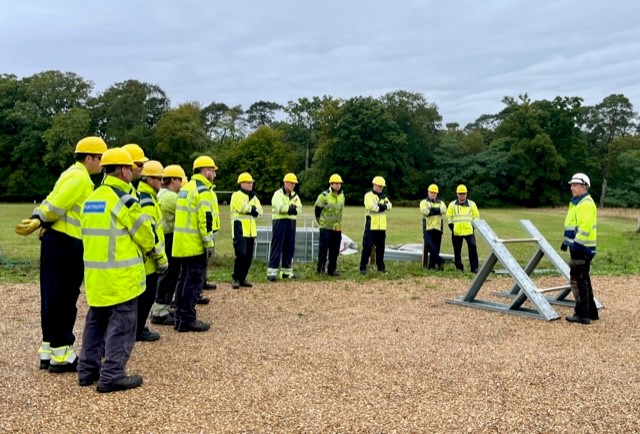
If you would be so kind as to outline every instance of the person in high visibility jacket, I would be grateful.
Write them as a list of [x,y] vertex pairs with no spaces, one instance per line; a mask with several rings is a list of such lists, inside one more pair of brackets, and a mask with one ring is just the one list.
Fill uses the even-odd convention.
[[443,229],[443,219],[447,209],[446,205],[442,200],[438,199],[439,189],[435,183],[428,186],[427,198],[421,201],[419,206],[422,216],[422,221],[424,245],[424,251],[428,253],[428,269],[434,269],[437,267],[442,271],[444,264],[444,259],[440,256],[440,252]]
[[243,172],[238,177],[239,190],[233,193],[230,200],[230,209],[232,228],[233,243],[235,255],[234,268],[232,276],[232,288],[237,289],[241,287],[252,287],[253,285],[247,280],[247,276],[252,263],[255,240],[257,233],[256,218],[262,214],[263,210],[260,202],[253,189],[254,180],[249,173]]
[[201,296],[202,288],[205,281],[208,263],[213,256],[214,248],[214,233],[220,229],[220,222],[217,197],[213,191],[213,183],[218,168],[212,158],[207,156],[200,156],[194,160],[191,180],[179,191],[176,206],[172,255],[181,264],[175,296],[175,302],[176,306],[174,328],[180,332],[200,332],[209,330],[210,324],[196,318],[196,305]]
[[454,261],[457,270],[464,271],[461,255],[463,242],[466,240],[469,256],[470,268],[472,273],[477,273],[479,264],[476,241],[472,220],[479,219],[479,211],[477,206],[474,201],[467,198],[468,191],[465,185],[461,184],[456,188],[457,199],[449,203],[446,214],[448,222],[448,226],[452,233],[452,242],[454,253]]
[[105,172],[103,182],[84,202],[81,223],[84,251],[85,283],[87,303],[89,307],[83,333],[83,339],[78,368],[78,381],[81,386],[89,386],[97,382],[97,391],[104,393],[140,387],[144,379],[139,375],[126,375],[126,367],[135,343],[138,298],[145,290],[145,257],[153,251],[156,245],[156,237],[151,219],[145,214],[135,196],[135,190],[130,183],[134,164],[129,153],[120,148],[113,148],[104,153],[101,164]]
[[376,265],[379,272],[386,273],[386,267],[384,261],[384,255],[387,223],[386,212],[392,208],[392,204],[383,190],[386,185],[385,179],[381,176],[375,176],[372,181],[372,190],[365,194],[364,198],[365,216],[365,225],[363,237],[363,247],[360,264],[360,274],[366,274],[368,262],[374,246],[376,247]]
[[173,258],[172,253],[175,219],[176,205],[178,194],[183,183],[186,184],[186,174],[180,165],[169,165],[164,168],[163,175],[163,186],[158,193],[158,201],[162,213],[161,224],[165,240],[165,251],[168,261],[168,268],[165,274],[159,276],[156,290],[155,301],[151,309],[151,323],[161,325],[174,325],[174,313],[171,308],[180,269],[179,263]]
[[332,174],[329,179],[329,188],[318,195],[314,208],[315,216],[319,226],[319,246],[317,268],[319,274],[326,274],[330,276],[338,276],[337,265],[337,259],[339,254],[342,235],[342,218],[345,201],[345,197],[342,189],[343,181],[339,174]]
[[599,314],[595,302],[590,277],[590,268],[591,262],[596,253],[597,227],[597,207],[588,192],[590,185],[590,178],[583,173],[576,173],[569,182],[571,189],[572,196],[565,222],[564,240],[561,247],[562,251],[570,250],[570,286],[576,302],[573,315],[565,318],[570,322],[588,324],[593,320],[599,320]]
[[156,243],[152,252],[145,257],[146,283],[146,289],[140,296],[138,301],[136,341],[155,341],[160,338],[160,334],[152,331],[147,327],[146,322],[155,298],[158,279],[158,275],[164,274],[168,269],[168,260],[165,251],[165,240],[161,222],[162,212],[157,198],[157,194],[161,186],[164,169],[161,163],[157,161],[152,160],[145,162],[142,168],[140,181],[137,190],[140,203],[143,211],[150,219],[156,235]]
[[95,188],[90,175],[100,173],[100,159],[108,147],[100,137],[86,137],[79,141],[75,148],[75,163],[60,175],[48,197],[33,212],[31,218],[23,220],[15,229],[18,234],[26,236],[40,228],[40,282],[42,342],[38,351],[41,368],[57,373],[75,371],[77,366],[77,356],[73,348],[75,340],[73,330],[77,314],[77,303],[83,278],[83,266],[82,257],[83,251],[80,218],[82,204]]
[[295,187],[298,182],[296,175],[292,173],[288,173],[284,176],[283,183],[283,187],[277,190],[274,194],[271,201],[272,207],[272,236],[270,250],[270,256],[267,271],[267,279],[270,281],[276,281],[279,271],[280,264],[282,260],[282,279],[291,279],[296,277],[293,272],[292,263],[295,248],[296,228],[296,223],[297,215],[302,212],[302,206],[301,201],[298,195],[295,191]]
[[126,150],[131,156],[134,162],[135,166],[133,170],[132,180],[131,182],[134,187],[137,188],[141,176],[141,172],[144,165],[150,159],[145,156],[143,149],[139,145],[134,143],[123,145],[122,149]]

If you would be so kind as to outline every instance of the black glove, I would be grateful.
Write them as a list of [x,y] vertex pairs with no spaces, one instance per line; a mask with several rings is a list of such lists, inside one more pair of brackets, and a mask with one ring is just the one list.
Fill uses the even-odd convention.
[[378,207],[378,212],[382,212],[386,211],[387,207],[386,204],[379,204]]
[[298,213],[295,205],[290,205],[287,214],[290,215],[297,215],[297,213]]
[[249,214],[253,216],[254,217],[258,217],[259,215],[259,213],[255,206],[252,206],[251,210]]
[[437,215],[441,214],[441,210],[438,206],[438,208],[431,208],[428,215],[430,216],[433,215]]
[[563,242],[561,245],[560,250],[564,252],[567,251],[568,247],[566,243]]
[[453,223],[449,223],[448,226],[449,228],[453,233],[454,225]]
[[318,206],[315,206],[314,211],[316,219],[319,223],[320,215],[321,217],[322,208]]

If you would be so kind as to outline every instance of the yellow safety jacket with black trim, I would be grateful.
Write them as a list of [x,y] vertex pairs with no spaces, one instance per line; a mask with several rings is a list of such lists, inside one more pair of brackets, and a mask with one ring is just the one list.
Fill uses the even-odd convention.
[[474,230],[472,224],[472,220],[479,219],[480,215],[476,203],[468,199],[462,203],[457,200],[450,202],[450,203],[447,209],[447,216],[448,224],[454,224],[453,233],[454,236],[465,236],[473,234]]
[[161,222],[163,233],[166,235],[174,232],[176,203],[178,194],[166,188],[162,188],[158,193],[157,197],[161,210],[162,215]]
[[338,192],[333,192],[331,188],[319,194],[315,203],[316,212],[318,223],[319,228],[336,231],[341,231],[342,225],[342,219],[345,202],[345,196],[341,188]]
[[443,221],[447,211],[447,206],[442,200],[438,199],[432,201],[428,198],[421,201],[419,206],[423,217],[422,220],[423,231],[436,230],[443,231]]
[[44,228],[50,228],[77,239],[82,239],[80,220],[83,202],[94,191],[94,185],[86,167],[81,162],[77,162],[61,174],[53,189],[39,207],[34,209],[32,217],[40,219]]
[[144,291],[146,276],[144,264],[144,256],[154,248],[155,236],[150,220],[143,212],[138,201],[133,196],[135,190],[130,184],[112,176],[106,176],[101,185],[84,202],[81,218],[82,238],[84,250],[84,278],[88,305],[94,307],[112,306],[134,299]]
[[249,238],[253,238],[257,237],[257,233],[256,218],[250,214],[252,207],[256,207],[258,215],[262,215],[263,211],[260,201],[253,191],[247,192],[241,189],[232,194],[230,202],[230,209],[232,228],[232,238],[240,237]]
[[[387,224],[386,211],[391,209],[392,205],[386,194],[382,193],[378,194],[373,191],[370,191],[364,195],[365,219],[365,229],[367,229],[367,224],[369,230],[386,230]],[[387,208],[381,211],[379,206],[384,204]]]
[[[274,194],[271,201],[272,207],[272,216],[273,220],[285,219],[296,220],[297,214],[302,213],[302,206],[300,198],[294,190],[289,194],[285,193],[283,188],[279,188]],[[288,212],[291,205],[295,205],[297,213],[296,215],[289,215]]]
[[141,181],[138,186],[138,192],[140,204],[143,211],[150,219],[156,238],[154,248],[145,258],[145,265],[146,275],[155,273],[158,265],[166,264],[168,260],[165,250],[165,240],[161,222],[162,216],[162,212],[157,199],[157,194],[153,188],[145,182]]
[[174,234],[172,257],[191,257],[205,254],[205,249],[215,246],[213,234],[219,230],[220,223],[217,197],[213,191],[213,184],[200,173],[192,175],[191,179],[180,191],[176,200]]
[[592,257],[596,255],[597,227],[597,208],[591,196],[587,192],[585,194],[576,198],[572,198],[565,221],[564,242],[570,246],[571,250],[582,250]]

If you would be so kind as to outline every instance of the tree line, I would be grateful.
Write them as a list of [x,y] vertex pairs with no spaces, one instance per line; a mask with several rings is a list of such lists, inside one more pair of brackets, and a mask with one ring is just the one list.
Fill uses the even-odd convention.
[[191,101],[172,108],[169,97],[159,86],[134,80],[121,81],[94,95],[94,83],[72,72],[48,71],[21,78],[11,74],[0,74],[0,201],[43,200],[60,173],[72,163],[75,143],[87,135],[101,135],[111,147],[137,142],[149,157],[165,164],[181,164],[189,174],[194,157],[205,154],[212,156],[220,168],[216,182],[218,190],[235,190],[237,174],[248,170],[256,180],[255,191],[266,200],[279,185],[285,172],[296,172],[300,181],[299,194],[310,202],[327,186],[330,174],[339,173],[345,181],[345,194],[349,203],[359,203],[376,175],[385,176],[389,193],[396,204],[411,203],[426,196],[427,185],[436,182],[445,199],[453,199],[456,184],[465,183],[470,189],[470,197],[484,207],[513,206],[541,207],[566,204],[569,192],[567,181],[574,172],[586,172],[592,180],[591,193],[601,206],[640,207],[640,122],[631,102],[622,94],[612,94],[593,106],[584,106],[582,97],[559,96],[552,100],[531,100],[527,94],[504,97],[500,113],[484,114],[462,128],[457,122],[444,125],[436,104],[428,101],[423,94],[399,89],[377,98],[362,95],[343,100],[329,96],[302,98],[283,104],[260,100],[245,108],[214,101],[206,105]]

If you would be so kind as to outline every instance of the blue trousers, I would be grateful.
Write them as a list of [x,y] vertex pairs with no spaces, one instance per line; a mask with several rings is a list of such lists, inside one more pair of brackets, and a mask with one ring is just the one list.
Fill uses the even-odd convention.
[[176,287],[175,302],[176,307],[175,316],[175,322],[178,326],[180,323],[191,324],[196,320],[196,302],[202,290],[206,277],[207,263],[206,254],[196,256],[176,258],[180,265],[180,270]]
[[[336,272],[337,264],[337,259],[339,254],[342,235],[341,231],[336,231],[328,229],[321,229],[319,231],[319,247],[317,269],[319,273],[325,272],[325,265],[327,265],[327,271],[330,275]],[[327,263],[327,253],[328,255],[328,266]]]
[[292,269],[292,260],[294,255],[296,232],[296,220],[288,219],[277,219],[273,221],[271,246],[268,267],[276,269],[280,268],[280,261],[282,261],[282,269]]

